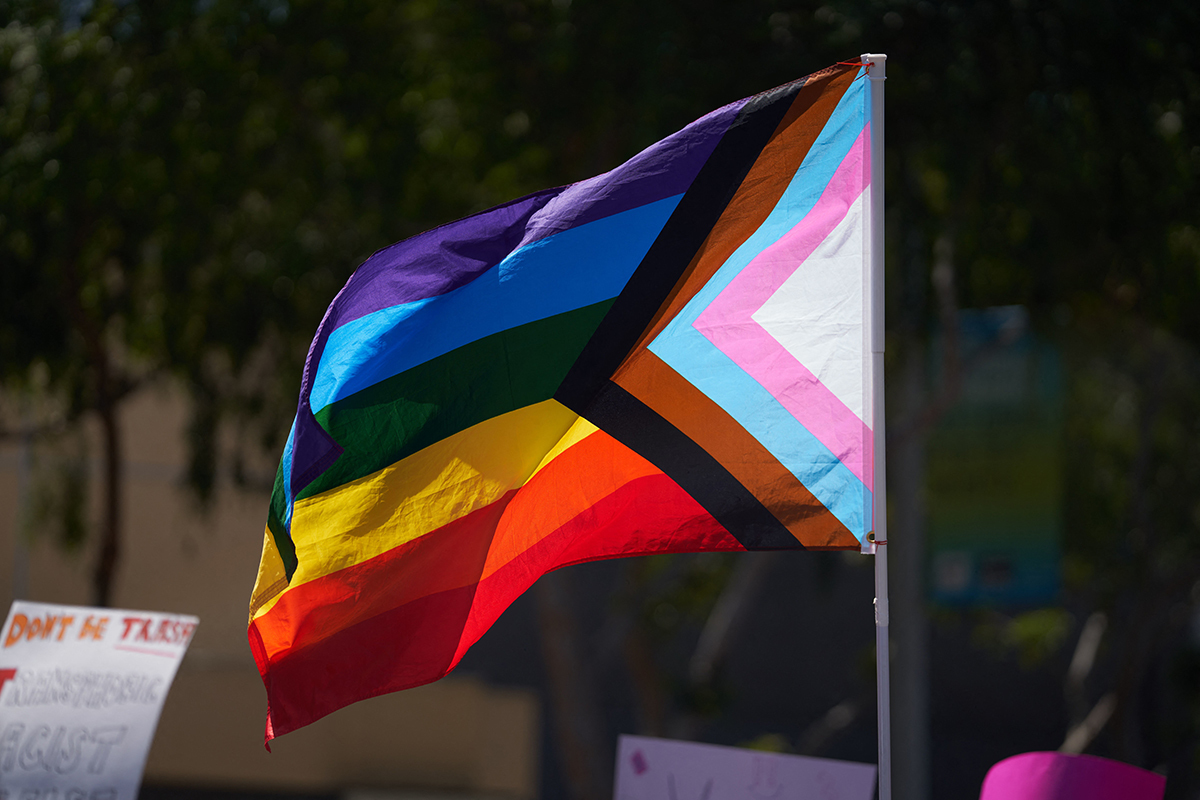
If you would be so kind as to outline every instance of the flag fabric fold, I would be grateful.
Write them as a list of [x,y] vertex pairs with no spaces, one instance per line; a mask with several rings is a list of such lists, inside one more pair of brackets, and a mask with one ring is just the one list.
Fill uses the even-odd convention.
[[591,560],[656,553],[769,549],[860,549],[871,529],[871,371],[866,319],[870,312],[870,110],[862,67],[840,65],[719,109],[597,178],[528,196],[400,242],[373,255],[352,276],[325,314],[306,359],[296,417],[277,473],[250,611],[249,639],[268,693],[267,739],[294,730],[354,701],[434,681],[449,672],[511,602],[549,570]]

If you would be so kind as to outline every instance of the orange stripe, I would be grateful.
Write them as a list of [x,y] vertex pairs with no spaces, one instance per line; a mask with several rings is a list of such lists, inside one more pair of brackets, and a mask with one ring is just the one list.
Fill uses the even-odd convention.
[[662,473],[649,462],[605,433],[596,430],[549,462],[521,488],[501,519],[482,576],[488,576],[532,546],[538,541],[589,510],[615,490],[635,479]]

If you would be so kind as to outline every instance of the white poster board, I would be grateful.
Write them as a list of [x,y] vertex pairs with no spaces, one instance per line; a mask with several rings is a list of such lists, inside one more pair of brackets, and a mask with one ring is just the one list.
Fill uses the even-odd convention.
[[801,800],[872,800],[875,792],[876,770],[875,765],[774,753],[714,745],[623,735],[619,739],[614,800]]
[[154,612],[56,605],[18,601],[13,603],[0,635],[0,800],[135,800],[162,704],[199,620],[195,617]]

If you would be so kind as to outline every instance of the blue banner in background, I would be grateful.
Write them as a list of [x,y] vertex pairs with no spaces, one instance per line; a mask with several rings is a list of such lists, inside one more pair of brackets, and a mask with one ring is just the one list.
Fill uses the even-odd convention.
[[[929,588],[932,601],[949,606],[1028,607],[1056,602],[1060,586],[1060,549],[1063,507],[1063,380],[1059,349],[1032,332],[1027,310],[1019,305],[961,312],[959,335],[961,390],[957,403],[938,421],[928,443],[927,478],[927,539],[929,546]],[[945,335],[935,340],[933,364],[945,371]],[[939,382],[953,376],[938,375]]]

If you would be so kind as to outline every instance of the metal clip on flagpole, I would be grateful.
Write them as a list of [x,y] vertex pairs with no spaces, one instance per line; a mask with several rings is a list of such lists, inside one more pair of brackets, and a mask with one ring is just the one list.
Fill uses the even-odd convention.
[[875,601],[878,723],[878,800],[891,800],[890,676],[889,653],[889,623],[887,565],[886,439],[884,405],[884,82],[886,78],[886,54],[864,54],[860,57],[867,70],[871,123],[870,270],[871,284],[869,317],[872,367],[873,495],[873,508],[876,597]]

